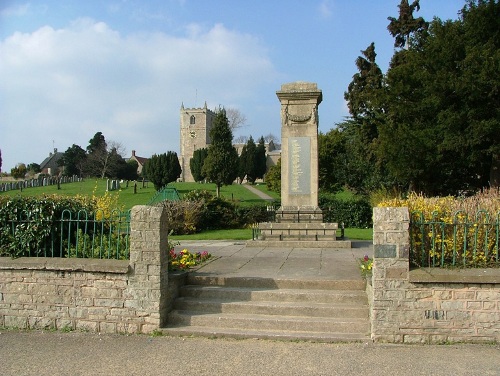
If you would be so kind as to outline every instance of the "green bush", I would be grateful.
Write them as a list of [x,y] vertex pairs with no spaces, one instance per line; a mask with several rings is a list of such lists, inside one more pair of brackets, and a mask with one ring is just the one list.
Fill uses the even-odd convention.
[[194,190],[186,193],[181,201],[165,201],[162,205],[167,209],[169,231],[174,235],[192,234],[206,230],[214,230],[240,228],[250,225],[257,222],[263,222],[271,220],[271,213],[267,211],[267,205],[260,205],[248,207],[244,207],[238,206],[224,198],[219,198],[210,192],[205,190]]
[[271,222],[274,218],[274,211],[268,211],[268,205],[253,205],[255,206],[244,207],[240,207],[236,208],[236,213],[241,227],[243,227],[262,222]]
[[65,209],[75,213],[82,210],[89,211],[94,210],[92,201],[81,197],[44,196],[40,197],[14,197],[0,196],[0,256],[22,257],[39,255],[51,249],[59,249],[60,243],[60,233],[65,230],[56,225]]
[[111,234],[104,232],[99,232],[91,234],[84,233],[80,228],[75,234],[75,244],[70,244],[68,252],[68,257],[88,258],[109,259],[118,259],[123,260],[129,258],[128,235],[119,236],[115,233]]
[[323,210],[324,222],[343,223],[345,227],[354,228],[367,228],[372,227],[372,207],[367,199],[356,199],[340,200],[330,194],[319,194],[319,207]]

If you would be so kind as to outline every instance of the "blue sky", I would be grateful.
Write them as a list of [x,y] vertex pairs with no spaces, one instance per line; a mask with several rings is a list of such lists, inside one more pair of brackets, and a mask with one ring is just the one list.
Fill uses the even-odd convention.
[[[135,150],[137,155],[145,157],[169,151],[179,152],[179,110],[182,103],[187,107],[202,107],[205,101],[210,109],[221,106],[238,109],[247,119],[246,125],[235,132],[235,136],[280,135],[279,102],[275,94],[283,83],[298,81],[316,82],[323,93],[323,101],[319,108],[320,131],[327,132],[348,115],[343,94],[356,71],[355,60],[371,42],[375,42],[378,64],[385,73],[393,51],[393,40],[387,30],[389,16],[397,17],[399,0],[154,0],[150,1],[122,0],[42,0],[30,1],[0,0],[0,148],[3,160],[2,171],[8,171],[18,163],[39,163],[55,148],[63,152],[74,143],[85,149],[95,132],[101,131],[107,140],[122,144],[126,158]],[[455,19],[466,0],[420,0],[421,10],[415,14],[429,21],[435,16],[444,19]]]

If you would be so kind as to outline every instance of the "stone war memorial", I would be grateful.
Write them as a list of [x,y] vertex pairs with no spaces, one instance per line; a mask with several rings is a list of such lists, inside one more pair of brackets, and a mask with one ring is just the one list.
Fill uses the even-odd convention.
[[317,88],[317,84],[299,81],[282,85],[277,95],[281,105],[281,142],[282,146],[281,161],[281,207],[277,210],[275,222],[258,223],[260,234],[259,239],[248,243],[254,245],[264,242],[269,246],[298,247],[302,246],[323,248],[328,247],[334,247],[351,248],[351,241],[337,240],[338,223],[324,223],[322,212],[318,205],[318,107],[322,100],[322,91]]

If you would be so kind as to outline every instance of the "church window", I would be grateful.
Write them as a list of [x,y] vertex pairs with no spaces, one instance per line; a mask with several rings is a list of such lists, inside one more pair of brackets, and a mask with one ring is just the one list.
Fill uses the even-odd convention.
[[190,120],[190,124],[195,124],[195,116],[193,115],[191,115]]

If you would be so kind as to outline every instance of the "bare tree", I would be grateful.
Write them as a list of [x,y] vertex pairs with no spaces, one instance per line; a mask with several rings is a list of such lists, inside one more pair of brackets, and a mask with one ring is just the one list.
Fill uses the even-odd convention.
[[122,144],[118,142],[114,141],[109,141],[104,144],[104,147],[96,149],[88,155],[87,160],[87,167],[89,171],[92,175],[96,176],[100,175],[102,179],[103,178],[111,173],[115,172],[116,163],[119,158],[123,159],[126,151]]
[[245,144],[248,140],[249,137],[245,135],[241,135],[239,136],[234,139],[234,143],[239,144]]
[[271,133],[267,134],[269,135],[264,136],[264,139],[266,143],[270,143],[272,141],[275,145],[280,143],[280,138]]
[[245,115],[240,112],[240,110],[233,108],[228,108],[224,110],[226,110],[226,114],[229,124],[231,130],[233,131],[245,125],[246,121],[247,120]]

